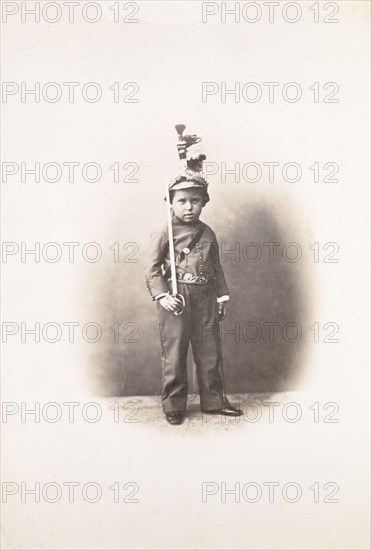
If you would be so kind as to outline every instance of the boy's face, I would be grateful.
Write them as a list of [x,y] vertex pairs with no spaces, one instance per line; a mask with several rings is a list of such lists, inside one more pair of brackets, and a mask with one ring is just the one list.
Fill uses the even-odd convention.
[[203,206],[203,199],[202,194],[200,191],[192,189],[184,189],[175,191],[172,204],[174,211],[175,216],[181,220],[186,223],[193,223],[198,220],[202,210]]

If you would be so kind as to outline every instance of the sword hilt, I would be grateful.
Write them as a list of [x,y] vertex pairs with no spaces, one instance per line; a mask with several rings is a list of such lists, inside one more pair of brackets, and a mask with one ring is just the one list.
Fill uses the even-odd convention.
[[175,298],[179,304],[179,310],[175,312],[174,313],[175,316],[179,316],[183,313],[185,306],[185,301],[184,297],[180,294],[179,293],[173,296],[175,297]]

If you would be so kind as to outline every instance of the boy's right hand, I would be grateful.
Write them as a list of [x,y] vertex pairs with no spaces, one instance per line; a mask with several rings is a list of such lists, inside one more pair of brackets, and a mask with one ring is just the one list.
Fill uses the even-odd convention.
[[178,300],[173,296],[169,294],[159,299],[159,301],[160,305],[169,312],[174,313],[179,311],[180,309],[180,304]]

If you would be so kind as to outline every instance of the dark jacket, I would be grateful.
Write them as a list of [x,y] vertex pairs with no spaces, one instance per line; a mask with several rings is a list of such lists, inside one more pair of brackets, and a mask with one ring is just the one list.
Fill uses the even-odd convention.
[[[191,284],[214,284],[217,297],[225,296],[229,294],[219,256],[219,249],[215,233],[208,225],[204,224],[205,228],[200,240],[176,267],[177,280]],[[167,281],[171,278],[169,269],[170,263],[167,223],[163,229],[152,234],[148,253],[145,265],[145,276],[147,287],[153,299],[159,294],[167,293],[170,287]],[[174,249],[176,258],[197,234],[203,222],[198,221],[192,224],[185,223],[174,216],[172,222],[173,227]]]

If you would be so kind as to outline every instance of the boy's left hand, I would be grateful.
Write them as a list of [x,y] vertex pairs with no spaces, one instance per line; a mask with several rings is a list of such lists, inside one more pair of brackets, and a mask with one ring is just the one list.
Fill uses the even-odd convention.
[[218,304],[218,321],[222,321],[225,319],[227,311],[226,304],[225,302],[222,302]]

